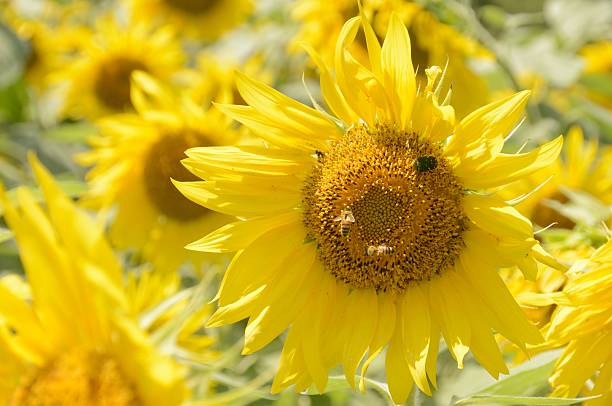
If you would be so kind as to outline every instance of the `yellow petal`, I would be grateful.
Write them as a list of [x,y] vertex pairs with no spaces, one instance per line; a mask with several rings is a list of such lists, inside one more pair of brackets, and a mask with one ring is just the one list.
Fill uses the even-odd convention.
[[284,214],[258,218],[230,223],[212,232],[198,241],[193,242],[186,246],[187,249],[206,252],[222,253],[227,252],[235,252],[247,247],[264,233],[284,225],[291,223],[297,223],[301,221],[299,213],[293,211]]
[[501,186],[505,185],[525,177],[540,169],[552,164],[557,158],[562,149],[563,137],[560,136],[555,139],[527,153],[519,154],[499,154],[491,161],[477,168],[468,168],[466,171],[466,166],[462,165],[455,168],[455,174],[460,178],[463,185],[468,188],[475,189],[483,189]]
[[471,332],[469,321],[461,310],[464,306],[461,296],[456,290],[456,280],[457,276],[451,270],[447,270],[445,275],[431,281],[429,286],[430,292],[429,297],[432,315],[440,327],[443,336],[448,346],[451,353],[456,360],[459,368],[463,368],[463,359],[469,350]]
[[427,379],[426,363],[428,355],[430,342],[432,339],[437,341],[439,337],[431,337],[431,322],[428,299],[422,289],[418,287],[408,288],[404,293],[402,304],[403,334],[403,340],[406,347],[405,355],[412,375],[415,382],[421,391],[431,396],[431,389]]
[[410,370],[404,356],[404,348],[401,338],[402,332],[396,329],[393,335],[387,351],[385,364],[386,370],[387,383],[393,400],[396,404],[404,404],[406,401],[413,387],[413,382],[410,376]]
[[416,91],[416,80],[411,58],[411,48],[410,39],[406,28],[399,17],[396,13],[392,13],[387,33],[382,47],[381,56],[381,62],[385,87],[391,94],[392,105],[395,122],[399,124],[401,128],[405,128],[412,112]]
[[[316,250],[312,244],[303,244],[300,248],[287,258],[280,266],[282,270],[276,279],[268,283],[262,293],[263,298],[261,306],[263,309],[250,320],[245,331],[245,341],[243,354],[250,354],[260,349],[274,339],[288,327],[302,311],[307,299],[311,298],[311,293],[315,287],[317,274],[312,265],[316,256]],[[292,296],[286,294],[291,291],[295,292]]]
[[228,178],[223,180],[207,181],[181,182],[172,179],[173,184],[182,194],[195,203],[215,211],[238,217],[256,217],[289,212],[298,206],[302,198],[302,193],[298,186],[302,183],[291,182],[289,178],[269,177],[258,179],[252,178],[245,182],[243,178]]
[[517,210],[509,205],[503,200],[493,195],[489,196],[469,194],[464,196],[464,210],[467,215],[477,226],[493,235],[520,240],[524,240],[533,237],[533,230],[531,222]]
[[380,353],[390,340],[394,330],[396,318],[396,307],[394,295],[388,294],[378,295],[378,315],[376,329],[369,347],[367,359],[364,361],[361,372],[361,378],[359,386],[361,391],[365,393],[365,376],[368,368],[371,363]]
[[327,134],[337,131],[335,124],[328,118],[320,112],[290,98],[261,82],[255,80],[237,71],[236,85],[241,95],[247,103],[258,111],[264,113],[269,121],[288,126],[297,130],[306,139],[318,139],[323,141],[327,139]]
[[448,155],[460,158],[459,166],[464,166],[469,170],[483,164],[496,157],[503,147],[505,138],[516,125],[522,115],[530,93],[529,91],[522,91],[479,108],[467,116],[457,125],[454,136],[450,140],[446,150]]
[[215,104],[215,107],[228,116],[241,123],[255,132],[259,136],[265,140],[279,147],[290,148],[312,152],[316,150],[327,150],[327,145],[326,140],[335,137],[338,131],[337,126],[327,128],[325,132],[309,139],[302,131],[304,127],[288,120],[280,121],[275,121],[271,119],[264,113],[250,106],[222,104]]
[[303,46],[315,63],[319,69],[321,93],[325,102],[333,114],[349,126],[353,123],[357,122],[359,118],[351,108],[344,97],[340,88],[336,82],[332,77],[328,69],[319,55],[310,45],[304,44]]
[[352,291],[349,297],[349,302],[347,306],[347,313],[345,319],[350,326],[344,348],[343,361],[344,372],[348,382],[354,389],[355,385],[354,380],[357,368],[365,354],[374,334],[377,323],[378,312],[377,305],[377,295],[375,289],[361,289]]

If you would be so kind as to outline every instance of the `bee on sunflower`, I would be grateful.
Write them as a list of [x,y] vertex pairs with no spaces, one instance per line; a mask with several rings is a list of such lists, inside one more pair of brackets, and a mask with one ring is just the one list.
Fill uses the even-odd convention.
[[[558,266],[536,243],[530,221],[496,195],[495,190],[552,163],[561,151],[562,136],[528,153],[510,154],[501,152],[507,135],[520,120],[529,92],[521,92],[478,109],[456,124],[452,107],[437,98],[441,68],[427,68],[428,83],[418,91],[411,56],[410,36],[398,15],[393,14],[382,46],[364,14],[346,21],[337,40],[333,74],[314,50],[308,49],[320,70],[322,95],[331,113],[308,107],[257,81],[238,74],[238,88],[247,106],[218,105],[219,109],[254,131],[267,146],[206,147],[189,149],[183,164],[203,181],[175,183],[186,197],[212,210],[240,218],[191,244],[189,248],[207,252],[236,252],[217,295],[219,307],[207,324],[215,327],[248,318],[243,354],[255,353],[288,329],[272,391],[278,392],[293,384],[298,392],[314,383],[321,392],[326,388],[329,369],[341,363],[347,380],[354,387],[356,370],[361,363],[361,389],[369,364],[386,348],[386,378],[395,403],[404,403],[414,384],[429,395],[436,384],[436,361],[441,334],[460,368],[468,351],[494,376],[509,372],[493,337],[493,329],[521,347],[541,341],[539,330],[528,322],[496,272],[499,267],[517,265],[533,279],[539,261]],[[368,64],[361,64],[349,51],[361,27],[367,46]]]
[[239,137],[230,126],[230,120],[215,110],[206,110],[185,95],[177,94],[171,89],[144,72],[137,72],[133,74],[132,102],[136,112],[111,116],[98,121],[99,134],[90,139],[91,151],[81,154],[78,160],[84,165],[92,167],[86,177],[91,189],[84,198],[85,204],[101,209],[115,209],[110,229],[111,240],[121,249],[140,249],[145,260],[151,261],[157,269],[165,269],[172,272],[187,259],[198,265],[207,257],[184,250],[184,246],[202,234],[203,230],[211,231],[228,222],[229,217],[194,204],[179,193],[171,182],[171,178],[185,181],[199,179],[181,165],[180,160],[185,157],[184,151],[193,147],[233,144]]
[[2,382],[0,386],[0,402],[17,406],[48,404],[61,404],[164,405],[179,405],[188,394],[184,368],[160,352],[129,311],[129,298],[124,288],[122,267],[105,238],[103,229],[65,195],[46,170],[35,158],[30,158],[31,164],[43,193],[47,209],[43,210],[33,195],[25,188],[18,189],[15,202],[0,189],[0,202],[6,221],[18,244],[28,283],[22,283],[17,276],[6,276],[0,279],[0,349]]
[[181,69],[185,56],[171,28],[167,26],[155,29],[145,22],[131,23],[124,26],[111,17],[99,19],[94,32],[90,32],[77,50],[72,62],[54,74],[54,80],[66,82],[65,114],[77,118],[86,118],[92,120],[109,115],[131,111],[134,107],[130,95],[130,77],[134,71],[143,71],[161,80],[168,80]]
[[[470,112],[488,102],[490,97],[487,85],[468,63],[469,59],[492,60],[493,55],[474,41],[451,26],[442,22],[432,13],[419,4],[404,0],[366,0],[362,2],[362,10],[369,19],[379,40],[384,37],[391,13],[396,13],[407,27],[412,41],[411,56],[413,64],[417,68],[417,86],[425,87],[427,80],[424,69],[432,65],[446,66],[446,83],[452,84],[453,92],[453,99],[452,103],[458,118],[462,118]],[[302,26],[292,42],[291,49],[297,51],[302,50],[301,43],[305,42],[311,45],[321,56],[325,63],[333,62],[336,40],[345,21],[359,12],[357,2],[353,0],[330,1],[318,0],[300,0],[294,5],[293,16]],[[356,41],[351,45],[351,51],[354,57],[363,63],[368,60],[366,38],[359,34]]]

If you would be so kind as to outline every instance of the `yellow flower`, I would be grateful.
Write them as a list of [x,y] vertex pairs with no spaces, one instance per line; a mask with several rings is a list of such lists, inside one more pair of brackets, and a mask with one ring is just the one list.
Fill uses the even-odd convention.
[[530,192],[545,182],[547,182],[528,198],[517,205],[517,209],[539,226],[545,227],[556,222],[558,227],[571,229],[575,226],[574,222],[557,211],[551,206],[550,201],[564,203],[569,200],[563,192],[563,187],[588,193],[608,205],[612,204],[612,148],[606,146],[599,150],[596,140],[585,141],[583,133],[580,127],[572,127],[568,133],[566,145],[564,149],[564,159],[560,158],[551,165],[520,181],[515,183],[504,189],[501,193],[505,198],[513,198]]
[[[387,346],[386,371],[390,391],[397,404],[405,401],[414,383],[427,394],[436,383],[436,357],[441,333],[460,368],[469,349],[493,376],[508,372],[491,331],[499,332],[521,347],[542,339],[537,329],[529,323],[497,274],[497,267],[517,265],[533,278],[539,261],[554,264],[533,238],[531,223],[496,195],[494,190],[553,162],[562,148],[561,137],[529,153],[510,155],[501,152],[505,137],[521,117],[529,92],[523,92],[482,107],[455,125],[453,107],[439,104],[434,89],[441,71],[437,66],[426,70],[430,81],[417,93],[408,32],[397,15],[393,15],[382,47],[367,20],[356,16],[345,24],[338,39],[334,77],[315,52],[310,53],[320,69],[322,94],[331,114],[304,105],[257,81],[238,75],[238,88],[248,106],[218,105],[221,110],[257,133],[267,146],[193,148],[183,164],[205,181],[175,183],[186,196],[205,207],[240,218],[190,245],[192,249],[210,252],[237,252],[224,277],[218,296],[220,306],[207,324],[212,327],[248,318],[243,354],[256,352],[289,328],[272,389],[275,393],[293,384],[298,392],[314,383],[321,392],[326,388],[329,369],[341,363],[348,382],[354,386],[355,372],[367,353],[361,372],[363,377],[371,361]],[[348,50],[362,25],[366,39],[371,69],[360,64]]]
[[259,58],[255,57],[248,59],[245,63],[241,64],[230,58],[221,58],[205,51],[197,56],[197,66],[193,69],[183,70],[175,82],[198,104],[209,107],[212,102],[224,103],[245,104],[237,90],[236,83],[236,70],[245,71],[254,76],[266,82],[270,82],[271,78],[269,74],[263,71],[262,64]]
[[144,23],[133,23],[123,26],[109,18],[99,20],[95,30],[83,42],[74,61],[56,74],[56,80],[61,78],[67,82],[66,113],[75,117],[84,117],[92,120],[104,116],[133,109],[130,97],[130,77],[133,72],[138,70],[146,72],[159,79],[166,80],[181,68],[184,56],[180,46],[169,27],[165,27],[154,30]]
[[134,113],[111,116],[99,121],[99,135],[91,139],[92,150],[79,156],[83,164],[94,166],[86,176],[91,188],[85,199],[89,205],[99,208],[116,208],[110,231],[111,239],[118,247],[142,249],[145,258],[153,262],[156,269],[172,272],[188,258],[198,263],[206,257],[185,250],[184,246],[203,233],[211,231],[228,221],[228,217],[203,208],[184,198],[171,183],[171,178],[179,180],[193,180],[197,178],[185,169],[180,163],[186,149],[197,146],[222,145],[235,142],[236,136],[229,126],[230,121],[216,110],[204,110],[187,97],[177,95],[143,72],[133,74],[132,101],[135,109]]
[[18,189],[16,205],[2,191],[0,198],[6,221],[17,241],[29,286],[20,286],[4,277],[0,283],[0,354],[2,358],[0,393],[0,402],[16,406],[47,404],[75,405],[80,404],[145,405],[179,405],[186,394],[183,368],[159,353],[128,312],[128,298],[122,286],[122,268],[105,239],[101,228],[63,194],[48,172],[33,158],[31,163],[43,193],[47,209],[43,210],[26,188]]
[[[612,79],[612,40],[608,40],[587,45],[579,51],[584,60],[585,64],[584,75],[583,80],[589,80],[589,76],[596,78],[600,76],[609,83]],[[612,110],[612,98],[609,93],[602,92],[597,85],[590,85],[586,91],[587,96],[596,102],[601,104]]]
[[72,9],[66,17],[67,10],[52,3],[46,2],[38,13],[22,15],[13,3],[6,4],[0,15],[13,30],[20,39],[27,43],[28,47],[23,67],[23,72],[27,83],[35,90],[39,92],[44,90],[51,84],[50,73],[59,68],[66,62],[65,55],[73,50],[75,45],[80,37],[81,31],[78,27],[67,24],[68,17],[73,15]]
[[[580,261],[569,272],[584,272],[567,283],[562,294],[557,294],[552,298],[559,306],[553,315],[551,325],[546,335],[547,343],[554,345],[567,345],[556,364],[550,379],[553,390],[551,396],[574,397],[581,392],[586,395],[604,395],[599,398],[584,402],[588,406],[609,405],[612,400],[612,338],[612,239],[593,253],[588,262]],[[591,379],[593,383],[587,384]]]
[[153,21],[170,24],[178,31],[190,37],[211,41],[234,28],[245,20],[251,13],[253,9],[253,0],[128,0],[130,9],[134,18],[149,21]]
[[[486,84],[467,63],[470,58],[480,58],[491,59],[492,55],[474,41],[460,33],[452,27],[441,22],[421,5],[403,0],[362,0],[365,15],[369,16],[378,38],[383,38],[391,13],[396,12],[408,28],[412,43],[412,57],[413,65],[418,68],[417,85],[426,86],[425,68],[433,65],[444,66],[448,63],[446,73],[447,83],[452,84],[453,92],[453,104],[459,119],[489,101],[489,92]],[[293,13],[295,19],[301,23],[301,28],[293,42],[292,48],[296,49],[300,47],[302,42],[309,44],[320,54],[326,63],[332,62],[335,51],[335,44],[344,22],[359,13],[357,2],[353,0],[330,1],[322,0],[300,0],[296,3]],[[365,37],[359,35],[351,50],[356,58],[367,65],[367,54]]]

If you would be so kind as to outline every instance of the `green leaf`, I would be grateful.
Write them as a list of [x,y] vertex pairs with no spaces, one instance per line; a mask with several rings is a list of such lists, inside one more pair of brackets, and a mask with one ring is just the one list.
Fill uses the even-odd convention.
[[[348,383],[344,375],[339,375],[337,376],[330,376],[324,393],[341,390],[346,390],[353,391],[353,388]],[[388,401],[390,405],[396,405],[392,398],[386,383],[373,380],[369,378],[365,378],[366,386],[368,388],[372,388],[378,392]],[[307,395],[319,395],[321,394],[313,384],[312,386],[303,393]],[[362,377],[356,376],[356,381],[359,381]]]
[[562,398],[540,397],[513,396],[505,395],[473,395],[473,396],[456,401],[452,404],[455,406],[460,406],[477,404],[498,405],[523,405],[554,406],[573,405],[588,400],[594,399],[601,396],[584,397],[580,398]]
[[76,123],[72,123],[62,124],[49,129],[45,134],[46,137],[52,140],[67,143],[83,143],[87,137],[95,133],[95,128],[92,124],[85,122],[80,122]]
[[0,244],[5,242],[13,238],[13,233],[8,229],[1,227],[0,228]]
[[27,120],[27,114],[28,102],[29,102],[27,89],[24,81],[20,79],[2,88],[0,86],[0,121],[9,122],[22,122]]
[[549,386],[547,380],[552,372],[556,359],[541,366],[521,372],[516,373],[512,373],[506,378],[499,381],[494,384],[479,391],[474,395],[510,395],[518,393],[527,394],[532,394],[537,392],[543,387]]
[[612,75],[604,73],[598,73],[596,74],[592,74],[584,75],[580,78],[579,83],[589,90],[598,93],[607,97],[612,98]]
[[7,86],[15,81],[21,74],[23,69],[25,57],[27,53],[27,49],[24,45],[10,28],[0,21],[0,88]]

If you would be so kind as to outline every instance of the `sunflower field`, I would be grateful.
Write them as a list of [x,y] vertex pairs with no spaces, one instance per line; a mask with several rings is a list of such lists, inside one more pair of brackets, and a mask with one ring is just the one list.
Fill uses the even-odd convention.
[[0,0],[0,406],[193,406],[226,405],[325,406],[612,405],[612,1],[601,0]]

